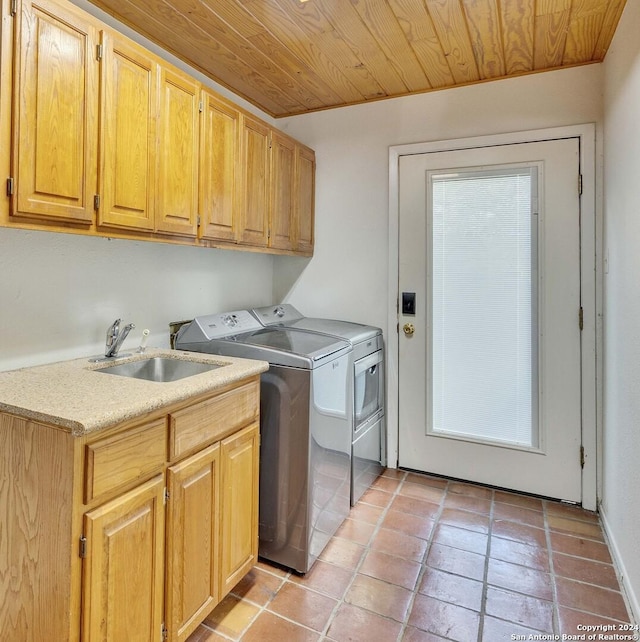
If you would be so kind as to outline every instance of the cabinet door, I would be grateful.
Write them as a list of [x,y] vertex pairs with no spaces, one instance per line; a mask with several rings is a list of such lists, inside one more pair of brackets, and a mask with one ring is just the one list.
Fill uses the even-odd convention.
[[13,166],[15,188],[12,215],[61,221],[89,223],[93,221],[97,162],[98,62],[96,57],[97,31],[91,19],[67,6],[43,0],[24,0],[19,17],[14,103],[13,108],[14,137]]
[[215,444],[168,469],[167,562],[166,587],[166,622],[170,639],[176,642],[185,640],[219,601],[218,557],[219,553],[219,444]]
[[269,129],[266,125],[247,117],[243,117],[243,147],[242,151],[243,173],[242,187],[243,191],[241,225],[238,242],[257,246],[267,247],[268,235],[269,180]]
[[200,234],[201,238],[216,240],[235,241],[237,237],[237,222],[239,214],[240,124],[240,113],[231,106],[217,99],[208,92],[203,92],[203,115],[201,136],[199,210],[201,217]]
[[[13,19],[9,12],[9,3],[1,0],[0,5],[0,127],[0,177],[10,177],[11,116],[11,104],[13,37],[12,29],[13,25]],[[9,215],[9,198],[3,196],[0,200],[0,220],[5,225]]]
[[258,546],[258,485],[259,463],[259,428],[257,422],[221,442],[222,494],[221,502],[222,510],[221,521],[222,529],[220,562],[221,596],[226,595],[251,568],[257,560]]
[[200,86],[195,80],[177,70],[162,67],[160,75],[160,91],[158,134],[157,214],[156,221],[156,231],[195,237],[197,230],[198,178],[199,111]]
[[103,32],[103,55],[101,85],[102,91],[101,102],[100,163],[99,182],[100,204],[98,211],[98,225],[147,230],[153,231],[155,150],[155,118],[157,106],[157,64],[146,51],[112,32]]
[[163,475],[159,475],[130,492],[86,514],[84,520],[87,554],[83,569],[83,595],[82,604],[83,640],[106,642],[121,642],[125,640],[139,640],[150,641],[159,639],[162,624],[164,533],[164,490]]
[[293,249],[293,231],[294,201],[295,155],[296,145],[293,140],[272,130],[271,139],[271,195],[269,233],[269,247],[288,250]]
[[315,155],[312,150],[298,146],[296,150],[296,167],[295,194],[296,202],[295,206],[296,250],[301,253],[312,254],[314,245],[314,214],[315,192]]

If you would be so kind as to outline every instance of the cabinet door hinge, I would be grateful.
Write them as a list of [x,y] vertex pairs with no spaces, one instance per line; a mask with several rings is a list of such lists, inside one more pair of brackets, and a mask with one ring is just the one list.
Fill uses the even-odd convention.
[[580,449],[580,463],[581,469],[583,469],[585,464],[585,457],[584,446],[581,446]]
[[168,631],[164,623],[162,623],[161,628],[161,642],[165,642],[167,640],[168,636]]
[[166,505],[167,502],[170,498],[170,494],[167,488],[165,486],[164,493],[164,504]]
[[204,111],[204,107],[202,99],[200,102],[199,100],[199,112],[203,112]]
[[94,195],[94,208],[95,210],[99,210],[100,206],[100,196],[101,195],[98,194]]
[[197,227],[200,227],[201,225],[201,218],[199,214],[197,217]]
[[87,558],[87,541],[85,536],[84,535],[80,537],[79,544],[79,557],[83,559]]
[[101,61],[103,57],[103,45],[101,44],[97,44],[96,47],[96,57],[97,61]]
[[10,10],[10,14],[12,17],[16,15],[17,13],[17,0],[12,0]]
[[582,306],[579,309],[579,327],[580,331],[582,331],[584,326],[584,312]]
[[15,178],[11,177],[7,179],[7,183],[6,192],[7,196],[12,196],[14,193],[14,179]]
[[578,180],[578,195],[581,196],[583,192],[583,176],[580,174],[579,173]]

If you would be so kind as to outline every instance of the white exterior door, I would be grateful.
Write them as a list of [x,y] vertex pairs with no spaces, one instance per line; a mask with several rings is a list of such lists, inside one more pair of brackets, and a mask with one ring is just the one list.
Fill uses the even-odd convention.
[[579,138],[401,156],[399,170],[399,454],[399,466],[577,502],[581,502],[581,411],[580,262]]

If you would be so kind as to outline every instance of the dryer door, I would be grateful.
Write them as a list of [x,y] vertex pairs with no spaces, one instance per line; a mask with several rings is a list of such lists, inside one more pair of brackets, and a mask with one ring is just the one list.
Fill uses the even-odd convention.
[[383,412],[384,406],[384,372],[383,351],[379,350],[354,363],[354,405],[355,433],[371,418]]

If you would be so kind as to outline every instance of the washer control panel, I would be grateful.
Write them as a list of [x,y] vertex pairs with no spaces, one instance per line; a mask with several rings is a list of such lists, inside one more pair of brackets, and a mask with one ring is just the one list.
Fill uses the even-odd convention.
[[292,304],[280,304],[273,306],[268,306],[260,308],[254,308],[252,311],[253,315],[258,319],[263,326],[284,325],[288,325],[303,318],[303,316]]
[[262,329],[262,326],[248,310],[234,311],[214,314],[195,318],[195,321],[201,329],[208,339],[217,339]]

